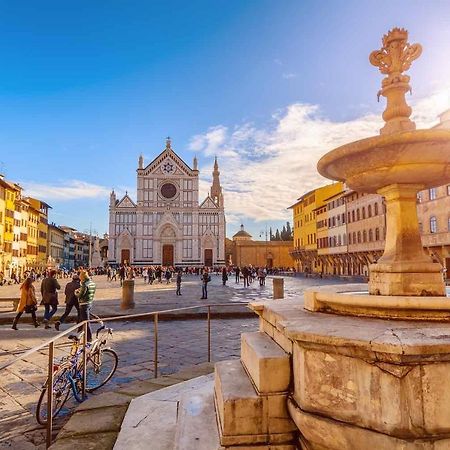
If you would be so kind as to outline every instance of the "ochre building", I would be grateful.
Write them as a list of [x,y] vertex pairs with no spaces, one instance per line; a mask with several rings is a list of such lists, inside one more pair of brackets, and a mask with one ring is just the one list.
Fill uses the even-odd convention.
[[293,241],[255,241],[249,233],[245,231],[244,227],[242,224],[240,230],[231,239],[226,239],[226,246],[227,264],[241,267],[251,265],[256,267],[279,268],[290,268],[294,266],[294,261],[291,255],[293,248]]

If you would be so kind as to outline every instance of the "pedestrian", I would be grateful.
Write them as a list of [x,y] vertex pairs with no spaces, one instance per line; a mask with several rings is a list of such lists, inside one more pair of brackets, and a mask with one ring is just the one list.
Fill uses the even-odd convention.
[[[81,280],[80,288],[74,293],[78,296],[79,310],[79,321],[81,322],[86,320],[90,320],[90,314],[93,302],[96,289],[96,285],[91,279],[87,271],[80,271],[80,282]],[[90,342],[92,338],[92,333],[88,321],[87,326],[87,341]]]
[[201,299],[207,299],[207,286],[208,284],[211,280],[211,278],[208,272],[208,268],[206,266],[203,271],[202,278],[202,295]]
[[122,264],[119,269],[119,274],[120,286],[123,286],[123,282],[125,278],[125,276],[126,270],[124,265]]
[[65,302],[66,306],[65,311],[59,320],[55,324],[55,328],[58,332],[61,324],[66,320],[74,306],[77,312],[77,322],[79,322],[79,305],[77,296],[75,295],[75,291],[80,288],[80,283],[78,274],[75,273],[72,278],[72,281],[68,283],[65,288]]
[[42,281],[41,285],[42,303],[45,309],[44,318],[45,330],[50,328],[49,322],[57,310],[58,300],[58,296],[57,292],[60,288],[59,284],[55,277],[57,273],[53,270],[50,270],[48,276]]
[[245,265],[242,269],[242,273],[244,282],[244,288],[249,286],[249,273],[250,275],[249,268],[246,266]]
[[144,267],[143,271],[142,269],[142,274],[144,282],[145,283],[147,282],[148,272],[147,268]]
[[240,281],[240,269],[238,265],[235,269],[235,281],[238,285]]
[[22,316],[23,312],[31,313],[32,319],[35,327],[39,326],[36,316],[37,304],[35,289],[33,285],[34,279],[31,277],[27,277],[20,288],[21,294],[19,303],[16,311],[17,313],[12,325],[12,329],[17,330],[17,325],[21,316]]
[[169,267],[167,267],[165,273],[166,284],[170,284],[171,279],[172,277],[172,273]]
[[225,286],[228,279],[228,275],[226,267],[223,267],[222,272],[222,278],[223,286]]
[[179,269],[177,274],[176,283],[177,288],[176,289],[176,295],[182,296],[181,292],[182,274],[182,270],[180,269]]

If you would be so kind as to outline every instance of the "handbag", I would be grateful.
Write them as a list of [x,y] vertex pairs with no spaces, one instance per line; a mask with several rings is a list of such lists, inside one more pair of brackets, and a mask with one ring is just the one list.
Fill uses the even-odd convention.
[[26,305],[25,308],[25,312],[27,313],[31,313],[36,311],[37,310],[37,306],[34,304],[30,304],[32,305]]

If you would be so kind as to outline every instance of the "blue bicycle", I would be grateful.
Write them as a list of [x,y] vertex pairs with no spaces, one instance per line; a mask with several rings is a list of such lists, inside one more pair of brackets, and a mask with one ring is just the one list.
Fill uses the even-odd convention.
[[[72,342],[70,351],[68,356],[64,357],[57,363],[53,367],[53,389],[52,418],[56,417],[60,412],[63,406],[68,399],[71,393],[77,402],[81,403],[84,400],[83,395],[83,364],[82,360],[83,348],[80,337],[76,335],[70,335],[69,338]],[[108,339],[112,336],[112,328],[106,328],[100,319],[101,326],[96,333],[96,337],[92,342],[88,344],[86,359],[86,392],[92,392],[99,388],[109,381],[115,372],[118,364],[118,358],[117,354],[114,350],[107,346]],[[36,418],[39,424],[43,425],[47,425],[47,400],[48,378],[43,386],[38,402],[36,410]]]

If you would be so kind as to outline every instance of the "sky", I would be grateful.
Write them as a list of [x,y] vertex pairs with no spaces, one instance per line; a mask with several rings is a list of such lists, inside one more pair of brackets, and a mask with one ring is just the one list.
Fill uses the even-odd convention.
[[190,165],[195,154],[199,159],[201,195],[205,196],[210,184],[214,156],[218,157],[224,191],[228,236],[234,234],[242,222],[256,239],[269,227],[280,227],[293,216],[287,208],[306,191],[328,182],[315,171],[318,158],[338,145],[378,133],[385,101],[376,102],[382,76],[368,61],[369,52],[380,48],[382,35],[395,26],[408,28],[411,43],[422,43],[423,53],[410,69],[412,96],[408,96],[418,128],[436,124],[438,114],[450,107],[450,1],[276,0],[134,1],[86,1],[70,2],[34,0],[26,2],[0,1],[0,172],[23,186],[26,194],[40,197],[52,206],[50,221],[104,234],[108,226],[108,193],[113,187],[121,196],[127,191],[135,198],[137,161],[141,152],[148,163],[164,149],[166,136],[171,136],[173,149]]

